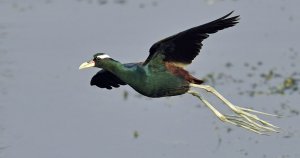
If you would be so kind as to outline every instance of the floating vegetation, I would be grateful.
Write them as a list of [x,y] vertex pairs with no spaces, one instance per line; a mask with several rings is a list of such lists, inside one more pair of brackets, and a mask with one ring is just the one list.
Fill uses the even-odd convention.
[[283,87],[288,89],[294,87],[296,84],[296,82],[294,78],[290,77],[286,79],[285,78],[283,85]]
[[268,88],[270,89],[270,94],[278,94],[285,95],[288,91],[290,95],[291,94],[298,91],[299,89],[298,87],[300,79],[296,79],[292,77],[288,77],[284,79],[282,83],[276,86]]
[[114,3],[123,5],[126,4],[127,1],[125,0],[114,0]]
[[112,4],[116,4],[123,5],[127,3],[127,0],[76,0],[79,2],[84,2],[88,4],[92,4],[97,3],[100,5],[105,5],[110,3]]
[[128,99],[128,95],[129,95],[128,91],[124,90],[123,93],[123,99],[126,100]]
[[207,5],[213,5],[218,2],[222,0],[203,0],[205,1]]
[[229,127],[228,127],[226,131],[228,133],[232,132],[233,129]]
[[261,76],[263,78],[267,81],[271,80],[272,79],[274,74],[273,71],[274,70],[271,70],[267,73],[262,73]]
[[[259,95],[273,95],[278,94],[282,95],[287,94],[292,94],[299,91],[300,73],[296,72],[288,76],[284,74],[285,72],[280,73],[277,69],[273,68],[267,71],[268,72],[263,72],[259,75],[253,71],[257,71],[259,67],[263,65],[263,62],[259,61],[255,64],[256,66],[252,65],[247,62],[244,63],[244,67],[251,68],[246,72],[245,76],[239,75],[240,78],[233,76],[229,74],[225,74],[224,72],[214,73],[210,73],[203,77],[203,79],[207,84],[211,84],[212,86],[229,84],[231,83],[247,85],[251,89],[239,89],[238,94],[243,95],[248,95],[252,97]],[[245,77],[250,78],[255,78],[251,80],[256,82],[248,82],[241,79]],[[226,68],[230,68],[234,66],[228,61],[225,65]]]
[[203,81],[207,83],[209,83],[213,86],[216,84],[215,75],[214,73],[211,73],[207,74],[204,78],[203,76]]
[[144,3],[140,3],[139,6],[139,8],[145,8],[145,4]]
[[3,47],[3,41],[5,41],[9,34],[7,31],[7,29],[9,26],[8,24],[0,23],[0,98],[2,94],[3,95],[6,95],[8,92],[9,86],[7,86],[6,82],[10,80],[14,77],[13,72],[10,66],[13,64],[13,61],[11,61],[8,59],[7,58],[8,55],[7,50],[6,51]]
[[270,70],[266,73],[263,73],[259,76],[261,77],[266,81],[270,81],[271,79],[278,78],[282,77],[283,76],[279,74],[274,72],[274,70]]
[[233,76],[220,72],[222,73],[210,73],[203,77],[202,80],[204,80],[204,82],[213,86],[218,85],[223,85],[229,83],[243,83],[244,81],[244,80],[236,78],[233,77]]
[[263,62],[262,61],[258,61],[257,64],[258,66],[262,66],[263,64]]
[[136,129],[133,133],[133,138],[137,139],[139,136],[140,135],[138,131]]
[[[78,0],[76,1],[85,3],[89,4],[92,4],[97,3],[102,6],[103,5],[114,4],[119,5],[123,5],[125,6],[128,2],[129,4],[129,1],[127,0]],[[158,6],[158,1],[153,1],[146,3],[147,2],[130,1],[131,3],[135,3],[139,8],[145,8],[149,6],[151,7],[155,7]]]
[[98,0],[98,3],[101,5],[103,5],[107,4],[107,0]]
[[227,62],[225,65],[225,67],[230,68],[234,65],[230,62]]
[[249,153],[244,149],[240,149],[239,152],[245,156],[248,156]]

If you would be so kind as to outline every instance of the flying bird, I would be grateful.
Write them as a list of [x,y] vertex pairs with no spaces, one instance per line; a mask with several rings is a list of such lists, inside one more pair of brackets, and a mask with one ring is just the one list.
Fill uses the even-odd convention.
[[[123,64],[113,59],[108,55],[104,53],[98,53],[93,56],[93,59],[80,65],[79,69],[93,67],[102,68],[99,72],[92,77],[90,84],[95,85],[100,88],[104,88],[109,89],[116,88],[122,85],[128,85],[134,89],[139,93],[145,96],[153,98],[163,97],[180,95],[188,93],[198,98],[222,121],[238,126],[259,134],[266,134],[272,132],[278,132],[278,127],[257,117],[254,113],[275,116],[274,115],[237,106],[230,102],[215,89],[211,86],[203,84],[203,81],[191,75],[188,71],[184,69],[187,65],[191,64],[193,60],[199,53],[203,45],[202,41],[210,35],[226,28],[232,27],[238,23],[239,16],[230,17],[233,11],[228,14],[218,19],[202,25],[194,27],[161,40],[153,44],[149,51],[150,53],[148,57],[144,62],[130,63]],[[210,102],[200,95],[201,94],[193,89],[198,88],[203,89],[214,95],[224,103],[233,113],[233,115],[227,115],[223,114],[213,106]]]

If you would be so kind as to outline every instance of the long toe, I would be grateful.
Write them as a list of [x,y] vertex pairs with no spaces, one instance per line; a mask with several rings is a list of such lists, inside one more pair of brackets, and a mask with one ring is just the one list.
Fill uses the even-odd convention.
[[[232,109],[235,113],[238,116],[232,117],[232,116],[228,118],[230,120],[237,123],[238,124],[242,125],[257,131],[266,132],[279,132],[277,127],[268,122],[261,119],[255,115],[250,113],[254,111],[245,108],[241,108],[236,106],[236,108]],[[259,111],[255,111],[255,113],[260,113]]]

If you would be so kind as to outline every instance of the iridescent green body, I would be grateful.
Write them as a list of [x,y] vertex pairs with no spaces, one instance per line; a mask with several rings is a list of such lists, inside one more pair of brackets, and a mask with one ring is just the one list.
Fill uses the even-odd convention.
[[154,60],[150,63],[146,65],[142,65],[142,63],[121,64],[120,62],[108,58],[103,60],[96,66],[104,69],[110,72],[126,83],[138,92],[145,96],[152,97],[160,97],[180,95],[186,93],[189,89],[189,83],[184,76],[175,75],[171,72],[162,64],[156,64],[162,60],[160,59]]

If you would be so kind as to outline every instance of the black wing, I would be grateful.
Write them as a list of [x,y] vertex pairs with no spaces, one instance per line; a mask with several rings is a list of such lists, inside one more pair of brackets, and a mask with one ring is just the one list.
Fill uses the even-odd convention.
[[98,73],[93,76],[90,83],[91,85],[95,85],[100,88],[104,88],[111,89],[114,87],[116,88],[120,86],[121,85],[126,85],[126,83],[121,80],[116,76],[110,72],[105,70],[100,70]]
[[173,62],[185,64],[190,64],[194,58],[198,55],[200,50],[202,46],[201,42],[209,36],[209,34],[215,33],[220,30],[233,26],[238,23],[239,16],[235,16],[230,18],[226,18],[233,13],[233,11],[228,14],[216,20],[187,30],[174,35],[157,42],[151,46],[149,55],[144,64],[145,65],[156,55],[154,54],[160,53],[164,54],[164,61],[168,61]]

